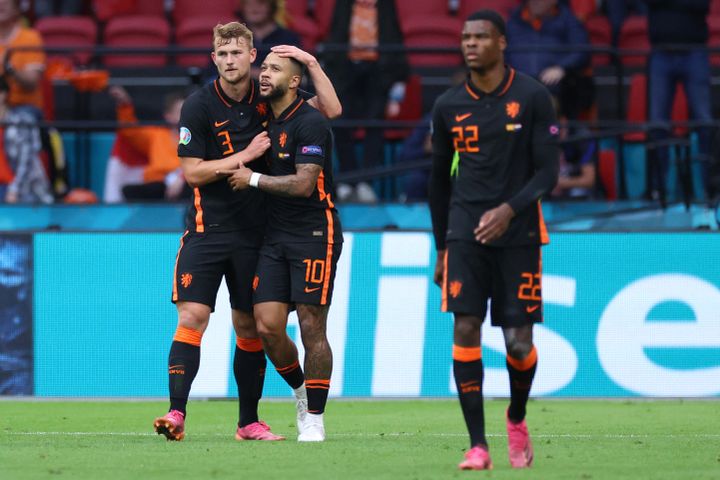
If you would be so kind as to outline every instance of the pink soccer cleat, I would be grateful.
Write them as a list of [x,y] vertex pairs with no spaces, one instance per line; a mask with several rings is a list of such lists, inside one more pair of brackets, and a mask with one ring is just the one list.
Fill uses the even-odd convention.
[[275,441],[285,440],[284,436],[277,435],[272,433],[269,426],[264,421],[259,421],[247,425],[243,427],[238,427],[235,436],[236,440],[242,441],[246,440]]
[[165,436],[168,441],[182,441],[185,435],[184,428],[184,414],[177,410],[172,410],[162,417],[156,418],[154,422],[154,430],[159,435],[161,434]]
[[508,437],[508,447],[510,464],[514,468],[527,468],[531,466],[533,461],[533,450],[528,431],[525,419],[519,423],[513,423],[506,414],[506,422]]
[[493,468],[487,447],[477,445],[465,453],[465,460],[458,465],[461,470],[489,470]]

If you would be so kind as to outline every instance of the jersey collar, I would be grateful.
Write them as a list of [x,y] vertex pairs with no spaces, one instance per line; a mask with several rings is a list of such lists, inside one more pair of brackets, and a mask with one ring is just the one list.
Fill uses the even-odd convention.
[[496,89],[488,93],[483,92],[475,87],[475,85],[471,82],[469,74],[465,84],[465,88],[472,97],[477,100],[486,96],[486,95],[490,95],[498,97],[502,96],[507,92],[515,77],[515,69],[506,65],[505,68],[505,72],[502,80]]
[[295,114],[301,105],[305,102],[302,97],[298,96],[280,115],[275,121],[279,123],[285,122]]
[[222,101],[227,107],[231,107],[234,105],[243,103],[244,104],[251,104],[255,98],[258,94],[258,87],[255,80],[253,79],[250,80],[248,91],[245,96],[240,102],[236,101],[230,97],[225,93],[221,87],[220,82],[218,76],[213,83],[214,89],[216,93]]

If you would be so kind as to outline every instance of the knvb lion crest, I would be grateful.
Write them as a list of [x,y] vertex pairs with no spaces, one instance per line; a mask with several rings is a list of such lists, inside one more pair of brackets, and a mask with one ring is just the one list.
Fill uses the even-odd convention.
[[281,148],[284,148],[286,144],[287,140],[287,133],[283,131],[280,135],[279,138],[279,144]]
[[184,288],[188,288],[192,282],[192,274],[188,273],[183,273],[180,278],[181,284]]
[[513,119],[517,117],[519,115],[520,111],[520,105],[517,101],[513,101],[506,104],[506,112],[509,117]]
[[256,105],[256,109],[259,115],[263,117],[267,116],[267,104],[263,102]]

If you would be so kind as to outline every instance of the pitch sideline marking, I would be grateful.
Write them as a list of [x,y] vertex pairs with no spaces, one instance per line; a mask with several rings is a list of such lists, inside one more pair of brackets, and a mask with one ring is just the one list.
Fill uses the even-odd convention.
[[[552,438],[585,439],[599,438],[616,439],[655,438],[720,438],[720,434],[660,434],[656,435],[642,434],[535,434],[531,438]],[[156,433],[148,432],[70,432],[48,431],[37,431],[35,432],[1,432],[0,435],[21,436],[156,436]],[[327,436],[332,437],[409,437],[413,436],[442,437],[465,437],[468,433],[442,433],[383,432],[379,433],[332,433]],[[196,437],[224,437],[233,435],[224,433],[208,434],[198,433],[191,436]],[[491,433],[486,437],[507,437],[507,434]]]

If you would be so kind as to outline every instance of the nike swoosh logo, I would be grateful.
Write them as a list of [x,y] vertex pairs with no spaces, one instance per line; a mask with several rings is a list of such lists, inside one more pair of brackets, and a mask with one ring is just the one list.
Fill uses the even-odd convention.
[[459,123],[460,122],[466,119],[472,115],[472,113],[465,113],[467,114],[459,115],[455,115],[455,121]]
[[531,313],[538,309],[541,306],[539,305],[535,305],[533,306],[528,306],[526,307],[526,311],[527,313]]
[[216,127],[220,127],[224,125],[230,121],[228,120],[226,120],[222,122],[215,121],[214,126]]
[[316,291],[321,290],[319,289],[323,287],[309,288],[306,286],[304,290],[306,294],[307,293],[312,293]]

